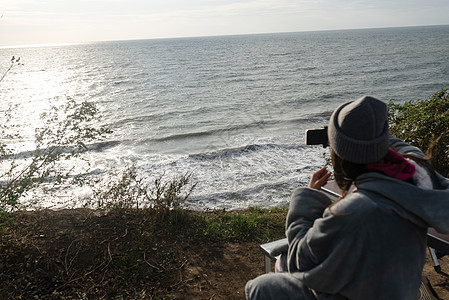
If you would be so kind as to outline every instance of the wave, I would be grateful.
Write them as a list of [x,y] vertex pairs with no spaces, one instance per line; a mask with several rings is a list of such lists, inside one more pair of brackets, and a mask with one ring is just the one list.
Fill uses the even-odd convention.
[[318,67],[314,66],[299,66],[292,68],[289,70],[285,70],[288,72],[293,73],[297,73],[299,71],[312,71],[318,69]]
[[97,152],[101,152],[108,149],[115,147],[121,144],[121,141],[101,141],[103,142],[99,142],[86,145],[88,149],[88,151]]
[[222,149],[215,151],[203,153],[191,154],[187,157],[194,159],[205,160],[209,160],[224,157],[245,155],[260,151],[271,150],[273,149],[278,150],[282,149],[285,150],[292,150],[303,149],[306,145],[287,145],[267,143],[268,144],[255,144],[247,145],[239,147]]
[[189,197],[189,202],[195,202],[205,200],[208,202],[213,199],[219,199],[221,203],[224,199],[231,199],[235,200],[245,196],[251,195],[255,195],[265,190],[279,190],[283,189],[287,191],[291,190],[287,187],[295,182],[296,178],[286,178],[285,180],[277,181],[276,182],[260,183],[253,186],[231,191],[227,191],[212,193],[204,195],[194,195]]
[[[110,149],[122,143],[119,141],[101,141],[103,142],[98,142],[85,145],[87,149],[87,151],[92,152],[101,152],[105,150]],[[42,154],[50,153],[48,152],[56,150],[58,151],[62,151],[62,153],[73,153],[80,152],[79,147],[73,146],[68,146],[66,147],[53,147],[43,148],[39,150]],[[20,152],[9,154],[8,157],[10,159],[25,159],[35,156],[37,149],[33,150],[21,151]]]
[[145,140],[142,142],[149,142],[153,141],[160,142],[164,142],[172,140],[183,139],[194,137],[209,136],[217,134],[221,134],[231,132],[235,132],[250,129],[250,128],[262,126],[268,124],[269,122],[261,120],[246,124],[240,124],[231,126],[209,129],[210,130],[197,131],[182,133],[172,134],[162,137],[153,137]]
[[[195,137],[206,136],[210,135],[219,130],[212,130],[210,131],[206,131],[192,132],[188,133],[174,134],[169,136],[158,138],[154,138],[148,139],[151,141],[163,142],[171,140],[184,139]],[[144,141],[147,142],[148,140]]]
[[[103,175],[105,176],[109,174],[106,170],[95,169],[85,172],[78,173],[72,174],[64,173],[64,183],[60,186],[59,187],[63,189],[68,187],[68,184],[71,185],[70,180],[95,176],[96,177]],[[60,177],[52,176],[45,176],[47,177],[40,178],[39,184],[53,184],[61,180],[61,178]],[[0,178],[0,186],[3,187],[7,186],[10,182],[9,180],[5,180],[3,177],[1,180]]]
[[290,52],[269,53],[268,56],[269,57],[279,57],[290,56],[294,58],[297,58],[299,56],[304,55],[304,51],[292,51]]
[[329,119],[333,111],[334,110],[324,110],[321,112],[315,112],[304,115],[304,117],[297,118],[293,117],[294,118],[285,119],[278,123],[287,124],[292,124],[297,125],[301,124],[322,123],[326,123]]
[[[264,130],[265,129],[281,128],[287,125],[292,125],[297,126],[302,124],[304,125],[312,123],[325,123],[333,111],[330,110],[317,113],[312,113],[299,117],[279,119],[255,120],[248,123],[236,124],[224,127],[216,127],[216,126],[202,130],[194,127],[189,131],[186,127],[186,132],[179,133],[177,130],[176,124],[162,129],[169,131],[163,136],[154,136],[141,140],[142,143],[155,142],[165,142],[179,140],[183,140],[191,138],[218,136],[226,136],[235,135],[241,132],[251,132],[252,129]],[[135,117],[134,120],[140,119],[140,121],[148,117]]]
[[[151,111],[144,114],[125,116],[122,118],[115,120],[114,124],[118,126],[122,126],[123,124],[136,122],[141,123],[152,121],[162,121],[167,120],[174,117],[177,118],[180,114],[185,115],[200,115],[214,112],[218,109],[224,109],[227,107],[225,105],[219,106],[218,105],[211,107],[203,107],[189,108],[189,110],[181,109],[176,109],[169,111]],[[148,101],[148,103],[143,103],[141,109],[145,111],[154,107],[154,103]],[[156,97],[158,93],[154,93],[147,97]]]

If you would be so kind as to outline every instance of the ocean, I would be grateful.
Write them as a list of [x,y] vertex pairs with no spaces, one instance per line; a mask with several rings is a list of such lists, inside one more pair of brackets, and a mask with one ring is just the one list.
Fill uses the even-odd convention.
[[[117,41],[40,47],[0,48],[0,65],[1,75],[9,68],[11,56],[20,57],[22,65],[15,65],[0,84],[0,107],[3,115],[12,104],[16,109],[15,127],[23,136],[15,145],[15,151],[31,151],[34,128],[39,125],[39,115],[53,104],[64,102],[67,97],[94,102],[101,109],[102,123],[114,131],[106,141],[90,145],[83,158],[91,164],[91,176],[110,176],[111,172],[134,164],[149,182],[162,174],[167,178],[190,172],[197,186],[185,205],[193,209],[238,209],[252,206],[269,207],[287,204],[292,190],[307,183],[311,174],[325,164],[326,149],[319,146],[306,146],[304,140],[304,130],[326,125],[332,111],[339,105],[366,95],[374,96],[386,102],[393,99],[399,103],[409,100],[424,99],[441,89],[449,87],[449,26],[414,27],[287,33],[168,39]],[[46,199],[40,204],[45,207],[57,208],[82,206],[89,202],[90,190],[67,187],[57,199]]]

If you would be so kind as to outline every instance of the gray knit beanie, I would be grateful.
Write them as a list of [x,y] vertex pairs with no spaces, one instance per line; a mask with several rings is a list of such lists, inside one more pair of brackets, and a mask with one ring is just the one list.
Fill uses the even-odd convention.
[[337,108],[333,113],[330,119],[328,128],[329,144],[339,157],[350,162],[361,164],[376,162],[383,158],[387,154],[389,147],[389,129],[387,117],[387,108],[385,103],[373,97],[365,96],[355,101],[346,103]]

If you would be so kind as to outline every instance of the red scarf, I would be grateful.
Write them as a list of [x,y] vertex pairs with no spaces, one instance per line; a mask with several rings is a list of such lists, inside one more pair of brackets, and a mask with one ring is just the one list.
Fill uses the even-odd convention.
[[404,158],[401,155],[390,149],[387,154],[384,158],[384,163],[372,163],[366,164],[366,169],[369,171],[376,171],[384,174],[391,177],[404,181],[410,178],[414,175],[415,171],[415,166],[410,163]]

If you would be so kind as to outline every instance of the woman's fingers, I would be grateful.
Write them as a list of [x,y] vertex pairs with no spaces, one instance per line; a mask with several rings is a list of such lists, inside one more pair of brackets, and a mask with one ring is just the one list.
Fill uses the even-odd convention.
[[330,173],[326,168],[323,168],[313,173],[309,182],[309,183],[308,187],[311,188],[318,190],[320,190],[327,182],[331,175],[331,171]]

